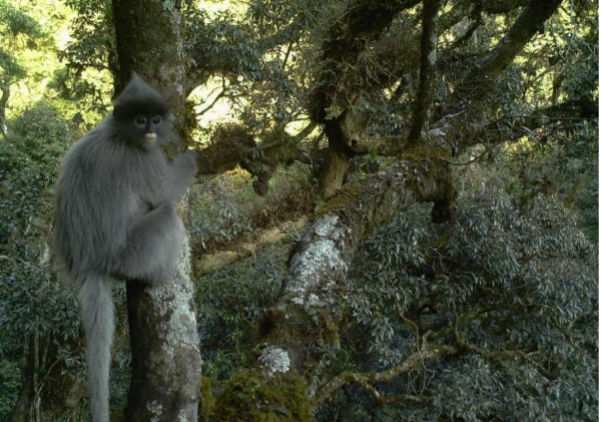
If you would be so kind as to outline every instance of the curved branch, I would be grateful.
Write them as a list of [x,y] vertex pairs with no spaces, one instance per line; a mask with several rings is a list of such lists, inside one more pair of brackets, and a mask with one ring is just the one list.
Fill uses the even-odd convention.
[[[447,355],[459,353],[460,349],[454,346],[444,345],[435,345],[422,348],[408,356],[399,364],[382,372],[356,373],[347,372],[335,377],[318,390],[315,399],[318,405],[322,403],[336,391],[343,386],[350,383],[354,383],[359,385],[366,389],[377,401],[382,403],[391,402],[385,397],[381,396],[372,384],[374,383],[391,381],[403,374],[419,368],[425,361]],[[420,403],[428,403],[430,400],[426,397],[406,395],[398,396],[400,400],[405,400]]]
[[476,84],[480,89],[475,92],[482,94],[494,77],[506,69],[518,54],[523,51],[525,46],[537,32],[541,30],[544,24],[558,8],[562,0],[531,0],[527,6],[507,33],[494,49],[476,66],[472,70],[466,77],[462,87],[459,87],[459,91],[466,90],[473,91],[470,87]]
[[226,250],[215,251],[212,253],[203,253],[200,258],[194,262],[195,275],[200,276],[212,273],[248,256],[252,255],[267,247],[272,244],[277,243],[290,236],[294,237],[304,228],[308,221],[307,217],[303,216],[297,220],[279,224],[279,227],[274,227],[264,230],[256,236],[253,240],[249,241],[242,240],[229,245]]

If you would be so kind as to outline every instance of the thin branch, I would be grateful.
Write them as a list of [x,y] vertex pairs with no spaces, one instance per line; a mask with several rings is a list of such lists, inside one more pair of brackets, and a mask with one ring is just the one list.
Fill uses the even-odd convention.
[[483,24],[483,21],[481,13],[481,6],[477,6],[477,8],[475,11],[476,16],[475,20],[472,25],[471,25],[463,36],[455,40],[450,47],[451,50],[457,48],[470,39],[475,31]]
[[310,123],[301,131],[296,135],[292,138],[294,143],[298,143],[307,137],[314,130],[317,125],[318,124],[310,120]]
[[222,78],[222,90],[214,99],[209,106],[208,106],[201,111],[196,114],[198,116],[196,117],[201,116],[207,112],[214,107],[217,102],[226,94],[227,90],[225,78]]
[[282,71],[284,71],[291,52],[294,44],[296,41],[297,40],[292,40],[289,44],[283,60],[282,67]]
[[451,165],[460,166],[468,165],[472,164],[477,161],[478,161],[486,154],[492,151],[488,147],[484,152],[480,154],[476,157],[466,162],[458,162],[450,161],[443,159],[446,162]]

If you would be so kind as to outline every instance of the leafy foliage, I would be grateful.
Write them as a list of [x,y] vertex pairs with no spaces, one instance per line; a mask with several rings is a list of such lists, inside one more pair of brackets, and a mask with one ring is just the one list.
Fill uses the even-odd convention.
[[528,203],[536,196],[541,194],[558,198],[568,207],[573,207],[577,213],[580,226],[592,242],[598,243],[598,217],[597,213],[598,195],[598,133],[597,126],[586,120],[567,124],[552,137],[534,148],[530,145],[523,142],[510,149],[508,156],[502,163],[508,170],[517,169],[519,176],[515,181],[514,189],[522,202]]
[[22,35],[34,38],[42,35],[41,27],[37,21],[13,7],[12,5],[3,0],[0,4],[0,19],[3,24],[3,29],[2,33],[7,36],[12,36],[14,37]]
[[24,12],[16,8],[4,0],[0,0],[0,36],[2,40],[0,43],[0,82],[5,85],[17,79],[22,78],[26,75],[26,70],[12,52],[20,44],[26,43],[28,47],[36,47],[36,41],[46,36],[40,24],[30,16]]
[[21,370],[19,362],[15,360],[2,358],[0,361],[0,384],[2,387],[4,394],[0,398],[0,417],[3,420],[7,420],[15,403],[20,384],[20,374]]
[[[47,356],[48,364],[55,368],[54,372],[44,373],[40,380],[45,383],[57,375],[57,370],[64,370],[72,376],[81,378],[82,358],[78,309],[74,296],[59,283],[51,262],[50,237],[52,210],[52,189],[57,173],[60,158],[73,140],[72,130],[52,107],[42,102],[13,121],[18,130],[9,139],[0,143],[0,289],[0,330],[3,334],[0,343],[0,356],[19,356],[32,338],[36,338],[53,352]],[[60,363],[59,367],[51,364],[56,361]]]
[[69,1],[65,3],[77,13],[71,28],[73,39],[66,47],[59,52],[58,59],[66,64],[62,68],[56,71],[50,86],[58,91],[62,98],[84,102],[87,108],[101,113],[105,112],[108,104],[107,99],[114,95],[112,81],[116,78],[118,70],[115,41],[114,26],[110,1],[97,0],[93,1]]
[[286,249],[278,246],[255,255],[255,257],[233,265],[211,275],[203,277],[197,281],[197,287],[200,293],[197,297],[197,306],[201,331],[201,348],[205,349],[203,375],[216,379],[226,379],[247,360],[252,352],[253,341],[256,335],[254,327],[263,309],[275,303],[280,291],[283,274],[283,264],[286,258]]
[[[409,420],[426,421],[443,418],[477,421],[499,418],[518,421],[560,418],[559,420],[597,420],[597,382],[594,375],[597,363],[597,250],[579,230],[576,215],[552,197],[537,195],[527,204],[515,201],[503,181],[512,178],[493,169],[487,177],[472,173],[458,207],[458,214],[452,225],[432,228],[422,210],[417,209],[399,217],[366,242],[355,272],[355,288],[343,297],[349,304],[351,328],[348,332],[347,358],[352,357],[358,370],[378,371],[404,361],[412,353],[416,334],[424,337],[425,341],[459,346],[459,353],[445,359],[428,362],[414,374],[402,375],[383,387],[386,393],[424,396],[430,406],[405,404],[395,408]],[[360,341],[366,332],[371,336],[368,342]],[[361,395],[356,389],[353,394],[362,402]]]
[[[0,242],[5,252],[2,262],[2,317],[0,321],[4,329],[6,343],[14,335],[15,345],[19,345],[23,336],[41,328],[49,329],[47,318],[65,321],[64,309],[58,316],[48,305],[53,297],[57,306],[66,306],[64,293],[59,291],[49,260],[48,240],[50,226],[52,188],[56,175],[60,156],[65,152],[71,136],[69,128],[51,107],[45,104],[40,104],[35,108],[29,111],[14,122],[20,130],[8,141],[0,143],[0,175],[2,179],[2,199],[0,203]],[[28,322],[23,326],[24,317],[33,309],[45,313],[35,318],[25,318]],[[14,302],[8,301],[9,296]]]

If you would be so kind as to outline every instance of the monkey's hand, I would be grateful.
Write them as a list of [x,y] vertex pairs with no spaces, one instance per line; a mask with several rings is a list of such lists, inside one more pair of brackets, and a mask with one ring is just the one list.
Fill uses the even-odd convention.
[[198,170],[197,164],[198,160],[198,154],[194,151],[188,151],[175,157],[171,164],[172,174],[172,191],[169,197],[176,202],[183,194],[186,190],[191,185]]
[[184,229],[177,215],[173,204],[168,201],[164,201],[153,210],[147,214],[132,228],[127,237],[127,243],[121,256],[121,260],[118,264],[116,273],[127,279],[142,281],[153,285],[162,284],[171,280],[175,273],[182,249]]
[[180,169],[183,175],[186,175],[190,177],[194,177],[199,169],[197,165],[198,161],[198,155],[196,151],[189,150],[184,153],[179,155],[174,158],[173,163],[174,167]]

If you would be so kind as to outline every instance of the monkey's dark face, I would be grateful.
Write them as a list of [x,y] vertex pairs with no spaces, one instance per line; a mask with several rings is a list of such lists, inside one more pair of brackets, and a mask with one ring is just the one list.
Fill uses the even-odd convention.
[[121,106],[116,106],[114,113],[115,120],[118,126],[120,135],[127,143],[140,148],[146,149],[150,149],[159,144],[163,144],[169,141],[173,134],[169,120],[167,115],[158,113],[151,110],[120,110]]

